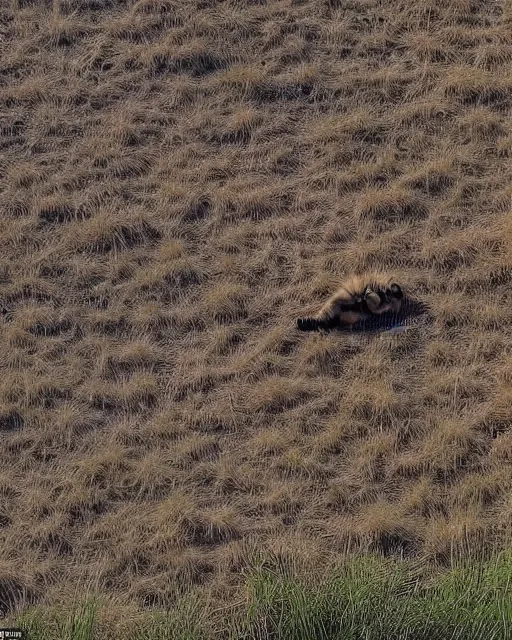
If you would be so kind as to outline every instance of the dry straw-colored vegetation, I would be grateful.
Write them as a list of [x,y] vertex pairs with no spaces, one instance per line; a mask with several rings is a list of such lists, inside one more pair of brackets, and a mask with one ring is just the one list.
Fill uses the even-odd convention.
[[[8,613],[23,603],[60,603],[75,597],[76,585],[92,585],[118,602],[108,615],[128,616],[134,606],[169,605],[182,594],[198,589],[222,605],[236,600],[242,572],[255,548],[306,568],[318,567],[334,553],[361,550],[424,556],[444,564],[454,555],[508,540],[512,521],[512,214],[512,5],[496,0],[257,0],[4,0],[0,10],[0,605]],[[344,275],[373,268],[386,269],[431,311],[431,322],[395,337],[299,334],[294,318],[313,311]]]

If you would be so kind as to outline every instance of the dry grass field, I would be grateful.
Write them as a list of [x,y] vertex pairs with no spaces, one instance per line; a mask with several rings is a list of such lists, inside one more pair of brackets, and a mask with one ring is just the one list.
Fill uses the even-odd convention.
[[[420,557],[446,564],[453,555],[509,542],[512,514],[512,4],[489,0],[2,0],[0,14],[0,607],[9,613],[25,603],[69,602],[87,584],[110,596],[124,617],[137,606],[168,605],[194,588],[226,608],[238,598],[241,575],[255,549],[292,563],[302,571],[317,569],[334,554],[364,550]],[[373,269],[389,271],[411,297],[429,307],[430,321],[399,335],[299,333],[295,318],[315,311],[346,275]]]

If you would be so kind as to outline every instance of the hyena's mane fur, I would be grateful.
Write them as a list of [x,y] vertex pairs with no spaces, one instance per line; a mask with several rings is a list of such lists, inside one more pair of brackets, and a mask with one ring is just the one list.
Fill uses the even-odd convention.
[[350,325],[374,315],[378,315],[390,311],[398,312],[402,294],[400,289],[400,298],[392,298],[384,294],[394,281],[389,275],[375,272],[366,276],[360,275],[355,275],[348,278],[325,303],[315,315],[310,317],[299,318],[297,322],[298,328],[302,330],[329,329],[339,326]]

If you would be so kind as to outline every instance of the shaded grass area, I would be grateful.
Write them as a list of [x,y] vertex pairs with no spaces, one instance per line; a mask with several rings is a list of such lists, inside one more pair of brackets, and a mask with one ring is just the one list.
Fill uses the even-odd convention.
[[26,630],[31,640],[62,639],[85,640],[107,637],[153,640],[164,638],[186,640],[224,638],[250,639],[331,640],[388,639],[433,640],[439,638],[504,639],[512,637],[512,552],[507,552],[485,561],[456,561],[451,569],[441,572],[416,561],[403,561],[370,555],[354,556],[333,568],[323,577],[298,578],[294,572],[267,559],[255,563],[247,575],[245,586],[246,598],[233,609],[214,607],[211,602],[189,594],[177,602],[171,611],[146,613],[124,629],[108,630],[94,623],[101,606],[95,599],[88,599],[70,615],[33,609],[26,612],[15,622]]

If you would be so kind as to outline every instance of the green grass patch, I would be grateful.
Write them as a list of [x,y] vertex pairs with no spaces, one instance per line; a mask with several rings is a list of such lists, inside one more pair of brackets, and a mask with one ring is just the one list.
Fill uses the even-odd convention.
[[271,560],[256,562],[248,574],[245,586],[246,600],[234,608],[220,608],[192,596],[185,597],[170,611],[147,612],[131,629],[127,628],[116,636],[95,624],[98,603],[90,598],[69,616],[33,608],[11,622],[25,629],[29,640],[92,640],[98,638],[112,638],[140,640],[211,640],[216,639],[239,640],[438,640],[457,639],[480,640],[505,640],[512,637],[512,554],[508,551],[487,562],[458,563],[455,567],[442,572],[415,561],[384,560],[373,555],[350,558],[323,576],[297,577],[291,570]]

